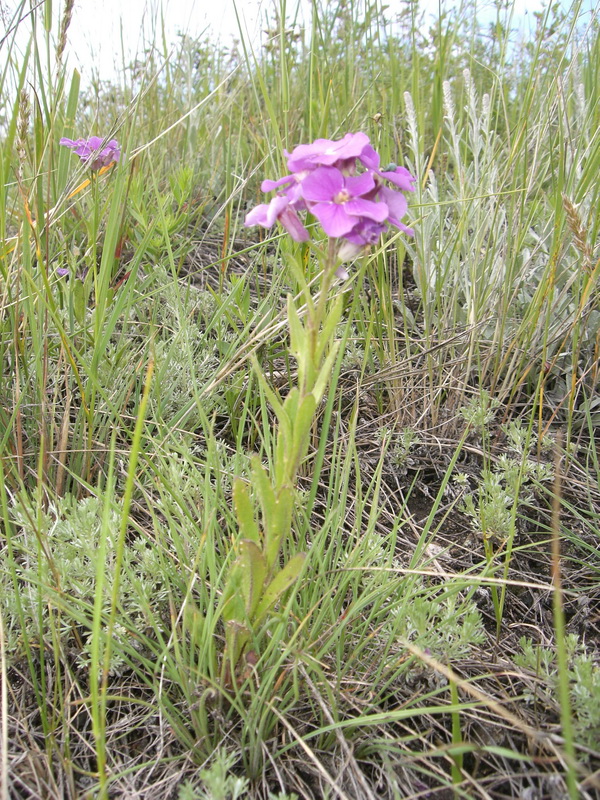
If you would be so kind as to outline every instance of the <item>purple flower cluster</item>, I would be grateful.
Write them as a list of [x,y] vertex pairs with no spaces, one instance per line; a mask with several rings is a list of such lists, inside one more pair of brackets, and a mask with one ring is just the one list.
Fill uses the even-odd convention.
[[104,139],[97,136],[93,136],[86,140],[82,138],[75,140],[64,137],[62,137],[59,144],[70,148],[80,157],[81,161],[87,164],[91,170],[96,171],[108,166],[112,163],[119,161],[121,151],[118,143],[116,139],[112,139],[103,147]]
[[[264,192],[277,190],[275,197],[267,204],[260,204],[248,213],[245,220],[245,226],[259,225],[269,228],[278,220],[296,242],[308,241],[309,235],[297,212],[306,210],[315,216],[329,237],[346,240],[337,254],[343,261],[357,254],[364,247],[375,243],[389,223],[411,235],[413,231],[400,221],[407,209],[407,201],[402,191],[414,191],[415,179],[406,168],[393,165],[381,170],[379,156],[373,148],[367,135],[360,132],[355,134],[348,133],[340,140],[318,139],[312,144],[297,146],[291,153],[285,152],[290,173],[277,181],[264,180],[261,187]],[[385,182],[395,185],[400,192],[389,188]],[[365,169],[358,173],[357,162]]]

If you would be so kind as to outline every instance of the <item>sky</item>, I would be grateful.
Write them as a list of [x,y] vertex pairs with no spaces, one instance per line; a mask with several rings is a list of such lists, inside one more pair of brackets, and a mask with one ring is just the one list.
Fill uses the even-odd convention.
[[[280,3],[273,0],[76,0],[69,32],[68,64],[80,70],[84,86],[92,79],[95,70],[103,78],[115,79],[118,67],[122,62],[122,43],[125,50],[125,59],[128,64],[144,51],[144,43],[153,40],[155,31],[160,33],[161,23],[157,8],[163,8],[164,24],[167,41],[174,42],[178,31],[185,32],[194,37],[209,35],[211,39],[221,38],[224,43],[240,36],[236,8],[247,40],[257,44],[265,24],[265,15]],[[541,7],[543,0],[514,0],[515,20],[526,27],[533,26],[533,12]],[[420,7],[433,14],[438,13],[438,0],[420,0]],[[489,2],[479,0],[478,7],[482,9],[481,19],[485,21],[486,8],[490,20],[496,17]],[[310,8],[310,0],[288,0],[287,6],[290,11],[295,9],[299,1],[301,8]],[[404,4],[399,0],[385,0],[389,15]],[[63,2],[53,1],[57,20],[62,12]],[[584,0],[589,8],[600,6],[600,0]],[[445,0],[446,8],[459,4],[451,0]],[[10,7],[17,5],[14,0],[3,5]],[[568,0],[562,0],[563,4],[568,4]]]

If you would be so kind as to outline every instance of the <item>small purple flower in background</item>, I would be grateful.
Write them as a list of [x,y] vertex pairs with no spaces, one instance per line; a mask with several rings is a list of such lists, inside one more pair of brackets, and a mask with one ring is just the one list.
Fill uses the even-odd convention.
[[[391,164],[381,169],[379,156],[373,148],[367,135],[360,132],[355,134],[349,133],[339,140],[318,139],[311,144],[297,146],[291,153],[285,152],[290,174],[277,180],[264,180],[261,187],[264,192],[278,190],[269,204],[261,204],[248,213],[245,220],[245,226],[259,225],[270,229],[278,220],[295,241],[301,242],[309,239],[309,234],[298,215],[298,211],[308,211],[317,218],[326,234],[331,238],[340,240],[337,253],[341,262],[355,257],[365,248],[376,243],[389,224],[412,236],[413,231],[400,221],[407,211],[408,203],[402,192],[414,191],[415,179],[406,168]],[[336,273],[341,277],[347,277],[347,273],[341,266]],[[392,184],[395,188],[389,188],[385,182]]]
[[103,148],[104,139],[97,136],[93,136],[86,140],[82,138],[75,140],[64,137],[59,141],[60,145],[71,148],[76,155],[94,171],[97,171],[104,167],[107,167],[114,162],[119,161],[121,153],[120,147],[116,139],[109,140]]

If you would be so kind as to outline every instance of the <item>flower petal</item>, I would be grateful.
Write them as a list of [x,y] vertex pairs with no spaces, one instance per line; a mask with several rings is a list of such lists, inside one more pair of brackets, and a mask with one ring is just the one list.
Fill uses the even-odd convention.
[[359,132],[355,134],[348,133],[340,140],[318,139],[311,144],[297,146],[290,154],[286,152],[288,159],[288,168],[293,172],[306,169],[313,169],[321,165],[331,166],[339,162],[357,158],[370,144],[369,138],[365,133]]
[[309,240],[309,233],[294,210],[288,206],[284,210],[279,217],[279,221],[282,225],[296,242],[303,242]]
[[342,174],[338,169],[331,167],[319,167],[307,176],[303,181],[301,185],[303,198],[310,202],[321,202],[330,201],[341,191],[344,186],[344,178]]
[[262,192],[268,192],[286,184],[294,182],[294,176],[295,175],[291,174],[284,177],[274,181],[272,180],[266,179],[262,182],[261,187]]
[[375,180],[372,172],[366,172],[360,175],[347,177],[345,180],[345,185],[352,197],[368,194],[375,186]]
[[370,144],[365,146],[358,157],[360,162],[367,168],[377,170],[380,164],[380,157]]
[[365,217],[376,222],[381,223],[388,219],[389,211],[388,207],[385,202],[375,202],[361,198],[351,200],[344,204],[346,213],[355,217]]
[[248,227],[255,225],[259,225],[268,228],[272,227],[278,218],[288,205],[288,198],[277,194],[268,204],[260,204],[250,211],[246,216],[244,225]]
[[336,238],[341,237],[350,232],[356,223],[355,219],[348,216],[345,211],[345,205],[330,203],[318,203],[310,208],[311,211],[321,224],[325,232],[328,236]]
[[[346,280],[349,278],[349,274],[345,268],[341,265],[336,269],[335,274],[339,279]],[[338,252],[338,257],[342,258],[342,260],[349,260],[354,257],[360,252],[361,248],[358,248],[356,253],[353,255],[349,255],[343,256],[341,248]]]
[[260,204],[251,210],[245,217],[244,224],[247,227],[258,225],[268,228],[273,224],[268,222],[268,218],[269,204]]
[[413,192],[415,188],[413,184],[416,182],[416,178],[404,167],[397,167],[395,171],[385,171],[378,174],[388,180],[399,188],[404,191],[409,191]]
[[386,225],[366,219],[361,219],[351,232],[344,237],[346,241],[355,246],[363,247],[375,244],[386,229]]

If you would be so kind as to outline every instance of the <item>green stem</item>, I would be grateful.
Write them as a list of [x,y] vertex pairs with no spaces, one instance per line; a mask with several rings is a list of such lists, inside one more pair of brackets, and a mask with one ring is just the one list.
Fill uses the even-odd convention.
[[322,276],[320,293],[316,305],[312,303],[308,304],[307,324],[309,351],[308,365],[310,363],[310,377],[305,375],[305,385],[298,387],[302,398],[313,390],[316,378],[319,373],[320,364],[315,364],[319,333],[326,313],[328,296],[335,273],[337,246],[337,240],[329,237],[327,255]]
[[[260,381],[278,416],[274,472],[270,476],[258,461],[252,470],[252,496],[241,482],[236,485],[233,501],[241,535],[236,558],[230,569],[222,614],[226,630],[226,643],[223,664],[222,680],[225,685],[236,684],[235,673],[240,659],[252,636],[252,631],[300,576],[305,554],[295,553],[280,567],[281,549],[284,543],[291,540],[294,494],[300,466],[306,454],[320,398],[330,377],[328,363],[335,357],[335,312],[328,303],[329,293],[335,274],[337,258],[337,240],[329,239],[327,254],[323,259],[323,269],[318,299],[314,303],[311,295],[306,298],[306,320],[303,325],[293,300],[288,297],[288,310],[293,352],[298,362],[298,380],[296,386],[292,386],[284,402],[271,390],[262,371],[257,367]],[[262,526],[256,523],[257,504],[262,508]],[[334,316],[327,318],[328,311]]]

